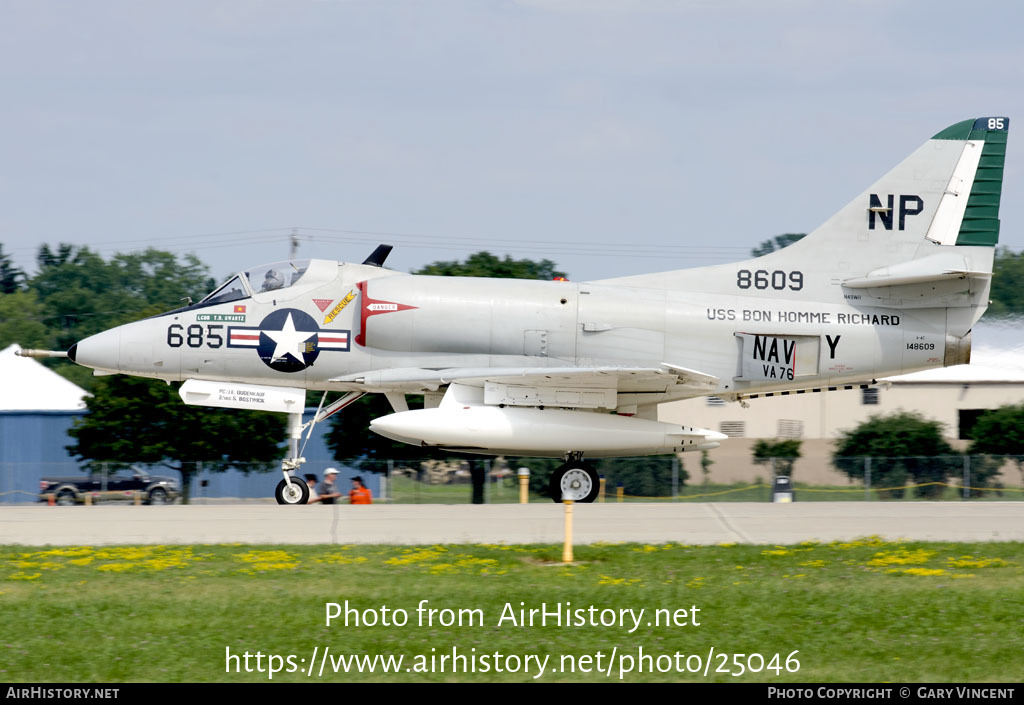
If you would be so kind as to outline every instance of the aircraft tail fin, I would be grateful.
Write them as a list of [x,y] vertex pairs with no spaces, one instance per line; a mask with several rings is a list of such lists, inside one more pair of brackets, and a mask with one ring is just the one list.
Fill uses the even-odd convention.
[[[874,270],[932,256],[948,248],[993,247],[998,243],[1000,204],[1009,119],[1004,117],[983,117],[960,122],[942,130],[799,242],[755,261],[767,263],[773,258],[803,265],[812,270],[831,269],[839,280],[870,275]],[[983,250],[976,259],[967,251],[957,250],[957,255],[979,260],[965,263],[966,270],[991,272],[991,262],[986,264]]]
[[[821,301],[840,299],[852,288],[864,289],[880,305],[936,305],[942,307],[962,305],[984,308],[999,230],[999,210],[1009,119],[1004,117],[981,117],[960,122],[942,130],[811,233],[792,245],[757,258],[733,264],[605,280],[601,283],[785,298],[795,293]],[[949,279],[940,289],[949,295],[968,280],[973,294],[955,305],[949,296],[926,303],[909,288]]]

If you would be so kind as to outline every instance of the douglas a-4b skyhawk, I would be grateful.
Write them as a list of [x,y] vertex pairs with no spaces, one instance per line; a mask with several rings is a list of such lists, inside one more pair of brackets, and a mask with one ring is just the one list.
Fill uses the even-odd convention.
[[[198,303],[88,337],[70,348],[67,357],[100,373],[120,373],[183,382],[180,393],[185,403],[288,412],[291,448],[276,495],[281,504],[303,504],[309,495],[306,484],[294,477],[302,431],[368,393],[384,393],[395,411],[370,423],[376,433],[411,444],[460,452],[565,458],[550,484],[553,499],[595,500],[599,479],[584,458],[675,453],[716,447],[725,436],[712,430],[657,421],[659,403],[711,394],[731,401],[772,393],[806,393],[874,382],[875,378],[970,361],[970,331],[987,306],[999,227],[998,212],[1009,119],[988,117],[959,122],[941,131],[800,242],[772,254],[738,263],[580,283],[408,275],[382,267],[390,247],[381,246],[361,264],[316,260],[282,262],[242,271]],[[305,389],[346,393],[302,426]],[[409,409],[406,395],[424,395],[423,408]]]

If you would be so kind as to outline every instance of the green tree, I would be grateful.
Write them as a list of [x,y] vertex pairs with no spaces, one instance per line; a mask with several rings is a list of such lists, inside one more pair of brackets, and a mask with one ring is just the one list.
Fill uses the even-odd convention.
[[801,441],[793,439],[768,440],[762,439],[756,442],[753,448],[753,463],[760,465],[767,465],[772,467],[774,474],[792,478],[793,465],[801,456]]
[[707,450],[701,450],[700,463],[703,476],[703,484],[708,486],[710,478],[711,468],[715,461],[710,456],[710,452]]
[[174,254],[150,248],[141,253],[117,254],[109,262],[88,248],[62,244],[55,253],[48,245],[41,246],[38,259],[40,270],[29,282],[29,288],[35,291],[47,313],[49,326],[54,332],[53,344],[59,349],[65,349],[85,337],[122,324],[182,306],[187,296],[197,300],[215,286],[205,267],[193,254],[179,258]]
[[989,295],[991,302],[985,316],[996,316],[1018,314],[1024,313],[1024,252],[1015,253],[1004,247],[996,250],[991,289]]
[[16,267],[11,260],[9,255],[4,253],[2,243],[0,243],[0,295],[12,294],[22,288],[25,279],[25,275],[24,271]]
[[806,236],[806,233],[785,233],[768,240],[764,241],[758,246],[751,250],[751,256],[758,257],[780,250],[800,240]]
[[[972,442],[967,452],[972,455],[983,454],[1013,460],[1024,480],[1024,404],[1018,405],[1006,405],[982,414],[971,429]],[[980,475],[981,467],[972,468],[972,486],[982,486],[997,474],[998,468],[985,475]],[[975,475],[976,469],[979,473],[977,479]]]
[[[908,483],[919,484],[945,481],[962,467],[962,458],[942,436],[942,423],[926,419],[916,412],[898,412],[888,415],[875,415],[851,430],[842,432],[837,440],[832,462],[834,466],[852,478],[863,480],[865,476],[865,457],[871,457],[871,482],[873,486],[898,487]],[[915,487],[915,495],[923,497],[940,496],[945,489],[941,486]],[[883,497],[901,497],[903,490],[882,492]]]
[[126,464],[139,463],[161,464],[180,473],[184,504],[189,502],[189,484],[199,462],[206,471],[221,472],[233,466],[245,472],[265,472],[281,468],[279,462],[284,457],[285,421],[283,414],[229,409],[215,409],[185,405],[178,396],[177,388],[160,381],[118,375],[100,378],[93,388],[93,396],[87,398],[88,412],[68,432],[75,442],[67,446],[69,452],[86,462],[87,468],[102,463]]
[[471,255],[463,262],[455,261],[437,261],[411,273],[425,275],[506,278],[551,280],[560,277],[566,277],[565,273],[555,269],[556,263],[546,259],[538,261],[527,259],[516,260],[507,255],[502,259],[486,251],[482,251]]
[[0,294],[0,350],[15,342],[25,348],[47,347],[50,335],[50,331],[42,321],[44,317],[44,310],[34,291],[17,291],[13,293]]
[[[40,247],[37,257],[39,272],[28,280],[27,287],[38,305],[31,311],[26,308],[22,313],[23,320],[41,323],[47,330],[46,340],[38,346],[65,350],[83,338],[113,327],[182,306],[186,296],[198,300],[215,286],[205,267],[194,255],[177,256],[171,253],[151,248],[139,253],[117,254],[108,261],[88,248],[65,244],[53,248],[45,244]],[[63,360],[48,360],[43,363],[88,390],[94,383],[89,371]]]

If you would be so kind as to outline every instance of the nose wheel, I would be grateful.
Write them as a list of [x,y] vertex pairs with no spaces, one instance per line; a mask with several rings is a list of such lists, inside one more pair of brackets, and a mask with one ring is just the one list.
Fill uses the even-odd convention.
[[305,481],[300,478],[291,477],[289,482],[283,479],[279,483],[275,492],[275,497],[278,504],[287,505],[297,505],[306,504],[309,498],[309,489]]
[[553,501],[560,502],[565,498],[570,499],[575,502],[590,503],[595,501],[599,493],[600,487],[600,479],[595,469],[579,460],[570,460],[555,470],[551,477],[549,488],[549,492]]

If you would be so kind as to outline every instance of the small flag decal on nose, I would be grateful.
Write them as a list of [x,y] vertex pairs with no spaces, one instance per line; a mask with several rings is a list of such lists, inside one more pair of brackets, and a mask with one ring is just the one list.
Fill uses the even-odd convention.
[[246,313],[246,305],[235,305],[234,308],[233,312],[236,313]]

